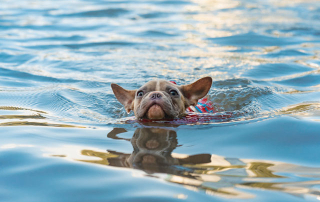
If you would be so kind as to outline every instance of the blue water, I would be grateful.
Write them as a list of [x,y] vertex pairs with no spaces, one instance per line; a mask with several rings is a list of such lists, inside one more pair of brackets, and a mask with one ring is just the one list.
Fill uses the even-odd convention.
[[[39,1],[23,0],[17,1],[1,0],[0,6],[0,201],[8,202],[79,201],[249,201],[316,201],[320,199],[320,20],[320,1],[289,0],[279,1],[272,0],[170,1],[159,0],[105,1],[101,0],[87,1]],[[174,80],[179,84],[186,84],[205,76],[211,76],[214,80],[209,96],[220,114],[233,113],[232,118],[225,120],[214,120],[208,123],[148,126],[137,123],[125,122],[134,114],[127,114],[111,92],[110,83],[116,83],[128,89],[135,89],[152,79]]]

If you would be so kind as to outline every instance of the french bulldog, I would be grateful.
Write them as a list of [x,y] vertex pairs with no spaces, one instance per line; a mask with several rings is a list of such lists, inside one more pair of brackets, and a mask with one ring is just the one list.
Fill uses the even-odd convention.
[[180,118],[186,115],[186,109],[190,106],[194,106],[197,104],[198,100],[206,96],[210,89],[212,84],[212,77],[205,77],[198,80],[193,83],[186,85],[177,85],[171,82],[164,80],[153,80],[148,82],[137,90],[127,90],[116,84],[112,83],[111,86],[116,98],[125,108],[128,113],[133,109],[136,119],[147,119],[158,120],[167,119]]
[[[180,175],[186,171],[179,166],[186,165],[195,165],[209,163],[211,162],[211,154],[182,155],[173,157],[172,153],[178,146],[177,134],[176,131],[163,128],[137,128],[134,133],[133,137],[130,139],[118,137],[119,134],[127,132],[124,128],[115,128],[107,134],[108,138],[125,140],[130,141],[133,147],[133,151],[131,154],[112,151],[108,150],[111,155],[107,159],[108,165],[118,167],[127,167],[142,170],[149,174],[156,173],[161,173],[176,174]],[[96,156],[101,156],[98,153]]]

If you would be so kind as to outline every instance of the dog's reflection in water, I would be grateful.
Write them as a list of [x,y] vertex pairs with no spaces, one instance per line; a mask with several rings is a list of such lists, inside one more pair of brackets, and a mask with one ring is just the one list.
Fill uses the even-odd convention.
[[[131,138],[122,138],[120,134],[128,132],[122,128],[115,128],[108,134],[108,138],[130,141],[133,147],[133,153],[125,153],[109,150],[105,151],[101,151],[86,149],[81,149],[81,157],[90,157],[85,159],[73,158],[69,155],[56,155],[54,156],[68,157],[78,161],[117,167],[124,167],[136,169],[144,171],[149,176],[161,178],[169,182],[180,184],[189,189],[194,190],[203,190],[208,194],[218,195],[229,198],[251,198],[255,196],[236,188],[264,189],[274,191],[282,192],[301,197],[308,196],[320,197],[319,193],[316,186],[317,182],[311,180],[301,181],[285,181],[287,175],[320,176],[319,168],[306,167],[280,162],[276,162],[264,160],[244,159],[225,157],[212,154],[201,154],[191,155],[177,154],[172,152],[179,146],[176,131],[162,128],[148,128],[138,128]],[[280,174],[285,172],[285,176]],[[282,183],[278,180],[284,180]],[[59,152],[63,151],[59,148]]]
[[[109,152],[118,156],[118,158],[112,158],[108,159],[109,165],[111,166],[124,167],[128,167],[142,170],[148,173],[164,173],[177,174],[182,171],[187,171],[179,167],[179,165],[187,164],[192,165],[196,164],[209,163],[211,156],[210,154],[201,154],[190,156],[186,156],[182,158],[174,158],[172,155],[172,151],[178,146],[177,135],[175,131],[171,130],[164,129],[158,128],[137,128],[131,140],[133,150],[132,154],[125,154],[113,151],[109,151]],[[116,135],[127,131],[125,129],[115,128],[108,135],[109,138],[118,139],[126,139],[124,138],[120,138]]]

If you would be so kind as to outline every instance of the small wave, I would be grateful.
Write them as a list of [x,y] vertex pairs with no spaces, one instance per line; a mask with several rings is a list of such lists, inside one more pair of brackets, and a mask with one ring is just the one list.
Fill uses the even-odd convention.
[[26,48],[41,50],[52,49],[60,49],[66,47],[70,49],[77,49],[93,47],[102,46],[118,47],[125,46],[136,46],[141,44],[142,43],[123,41],[103,41],[101,42],[80,43],[70,43],[55,45],[57,44],[48,44],[38,45],[26,46]]
[[10,122],[0,123],[0,126],[41,126],[52,127],[75,128],[86,128],[81,126],[66,124],[56,123],[44,122],[40,122],[22,121],[17,121],[13,122]]
[[87,38],[84,36],[79,35],[65,36],[57,35],[55,36],[49,37],[35,38],[33,39],[29,38],[25,41],[31,42],[29,41],[81,41]]
[[139,44],[139,43],[130,42],[122,41],[104,41],[106,42],[101,42],[87,43],[71,44],[66,44],[63,46],[70,48],[75,49],[91,47],[100,46],[135,46]]
[[139,34],[140,36],[149,37],[172,37],[177,36],[176,34],[168,33],[163,31],[149,30],[147,31],[145,31]]
[[224,45],[240,47],[247,46],[255,46],[259,47],[270,46],[284,46],[288,45],[299,44],[303,42],[301,39],[295,38],[288,38],[282,37],[280,38],[262,35],[257,33],[249,32],[251,33],[240,34],[226,37],[208,38],[208,40],[213,42],[217,44]]
[[164,0],[166,1],[156,1],[153,3],[158,4],[173,5],[183,5],[192,4],[192,2],[188,1],[177,0],[173,1],[169,0]]
[[320,84],[320,74],[318,73],[314,73],[316,74],[310,74],[297,77],[285,80],[275,82],[283,85],[299,87],[309,87],[316,86]]
[[170,15],[172,15],[172,13],[162,12],[153,12],[149,13],[141,14],[139,16],[142,18],[148,19],[159,18],[166,16],[167,17]]
[[21,80],[37,81],[46,82],[51,82],[55,83],[60,82],[75,82],[72,80],[68,80],[70,79],[64,80],[63,79],[61,80],[56,78],[44,76],[41,76],[25,72],[14,70],[2,68],[0,68],[0,74],[2,77],[6,77],[15,78]]
[[73,125],[61,123],[55,123],[49,120],[47,120],[47,117],[48,113],[43,111],[32,109],[18,107],[8,106],[0,106],[0,126],[40,126],[61,127],[71,127],[84,128],[81,126]]
[[278,111],[277,113],[281,115],[290,115],[304,117],[302,116],[312,117],[316,117],[316,115],[319,119],[320,115],[320,103],[318,102],[315,102],[311,103],[301,103],[291,106],[286,107],[279,110]]
[[[6,63],[20,65],[34,58],[34,56],[30,54],[10,54],[3,52],[1,53],[0,54],[0,63]],[[1,73],[0,73],[1,76],[3,74]]]
[[239,79],[231,79],[215,81],[213,83],[213,87],[226,89],[230,88],[241,87],[246,87],[252,84],[252,81],[248,80],[250,79],[241,78]]
[[85,11],[81,12],[73,13],[66,14],[56,15],[56,17],[116,17],[121,16],[125,14],[129,13],[129,10],[121,8],[109,8],[107,9],[95,10],[89,11]]
[[210,100],[218,106],[218,111],[230,111],[241,110],[244,106],[248,106],[252,103],[253,99],[257,98],[261,96],[273,94],[275,88],[267,87],[261,87],[253,85],[252,81],[245,79],[229,79],[231,80],[215,81],[213,84],[214,87],[209,94]]
[[272,52],[265,55],[265,57],[275,58],[284,57],[293,57],[306,56],[310,56],[311,54],[307,52],[299,50],[291,49],[287,49],[285,50],[281,50],[277,52]]
[[298,64],[282,63],[272,63],[270,64],[266,64],[260,65],[252,69],[247,71],[243,76],[259,79],[273,78],[278,77],[291,75],[293,74],[306,72],[314,70],[315,69],[302,65]]

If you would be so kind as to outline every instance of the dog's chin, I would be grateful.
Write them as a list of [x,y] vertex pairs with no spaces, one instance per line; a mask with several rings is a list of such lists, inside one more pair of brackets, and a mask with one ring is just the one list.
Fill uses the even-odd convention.
[[156,104],[155,104],[151,106],[148,110],[146,114],[146,117],[149,119],[164,119],[166,115],[164,111],[160,105]]

